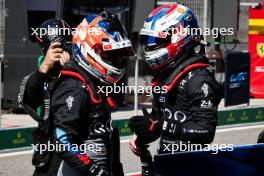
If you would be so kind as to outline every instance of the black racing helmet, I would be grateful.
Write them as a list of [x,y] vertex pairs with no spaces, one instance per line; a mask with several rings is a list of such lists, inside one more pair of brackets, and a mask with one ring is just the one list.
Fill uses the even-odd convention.
[[38,35],[36,35],[36,37],[40,44],[40,46],[45,55],[49,47],[52,42],[59,42],[61,43],[61,47],[63,50],[68,52],[71,53],[72,47],[72,31],[70,26],[62,19],[56,18],[51,19],[47,20],[41,24],[38,30]]

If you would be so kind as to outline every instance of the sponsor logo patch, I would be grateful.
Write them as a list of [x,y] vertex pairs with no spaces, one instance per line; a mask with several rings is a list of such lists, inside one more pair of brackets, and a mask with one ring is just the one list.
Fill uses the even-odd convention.
[[71,110],[72,106],[73,106],[74,98],[75,97],[69,96],[66,100],[67,105],[69,110]]
[[210,100],[202,100],[201,103],[200,108],[204,109],[208,109],[212,108],[212,104]]
[[207,83],[203,83],[202,87],[201,88],[202,92],[203,91],[205,97],[209,96],[208,95],[208,89],[209,87]]
[[184,13],[186,11],[184,9],[179,7],[178,9],[177,7],[177,11],[180,13]]
[[257,51],[258,55],[262,58],[264,57],[264,43],[258,43],[257,46]]

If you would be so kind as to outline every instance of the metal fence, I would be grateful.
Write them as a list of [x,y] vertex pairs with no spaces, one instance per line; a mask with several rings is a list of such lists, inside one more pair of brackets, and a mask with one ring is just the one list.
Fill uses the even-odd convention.
[[1,127],[1,121],[2,111],[1,106],[2,108],[2,104],[1,101],[2,103],[3,92],[2,87],[3,89],[2,80],[2,61],[4,57],[4,48],[5,34],[4,36],[5,28],[5,0],[0,0],[0,129]]
[[3,57],[4,51],[4,30],[5,14],[5,0],[0,0],[0,58]]
[[237,35],[238,40],[242,43],[247,43],[248,41],[248,23],[249,11],[249,7],[255,3],[257,3],[261,1],[259,0],[240,0],[239,23],[239,29]]

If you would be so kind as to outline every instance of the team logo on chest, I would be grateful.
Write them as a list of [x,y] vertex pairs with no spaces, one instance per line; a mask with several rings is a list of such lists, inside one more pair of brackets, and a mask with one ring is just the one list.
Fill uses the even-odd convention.
[[187,117],[185,113],[181,111],[174,111],[168,108],[165,108],[163,111],[165,118],[170,119],[174,119],[176,121],[180,121],[182,124],[186,119]]
[[208,84],[204,83],[203,84],[201,88],[201,89],[203,92],[205,97],[209,96],[208,95],[208,91],[209,87]]

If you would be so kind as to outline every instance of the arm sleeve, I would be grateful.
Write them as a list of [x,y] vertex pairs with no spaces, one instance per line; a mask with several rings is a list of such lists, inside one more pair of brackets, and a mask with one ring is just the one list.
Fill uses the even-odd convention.
[[45,80],[46,82],[47,77],[46,75],[39,72],[40,71],[36,71],[32,73],[23,78],[22,83],[21,83],[18,97],[18,101],[21,107],[25,108],[24,109],[34,120],[39,121],[39,114],[38,114],[36,109],[41,105],[43,104],[44,97],[44,93],[43,88]]
[[[155,121],[158,120],[159,122],[157,123],[162,124],[162,113],[159,107],[159,105],[157,101],[158,101],[156,96],[153,96],[152,105],[152,110],[150,114],[151,119]],[[150,138],[148,142],[148,143],[156,141],[160,136],[161,134],[161,126],[163,125],[159,125],[158,129],[156,129],[156,130],[151,136],[150,134]],[[147,141],[146,139],[145,141]]]
[[162,112],[161,112],[157,98],[158,97],[154,95],[156,94],[153,95],[152,106],[151,117],[155,120],[162,120]]
[[79,126],[80,124],[80,120],[83,115],[83,108],[87,108],[89,105],[89,100],[88,93],[83,89],[79,87],[69,87],[69,84],[62,82],[57,88],[53,95],[52,100],[52,105],[54,117],[54,124],[55,128],[54,135],[56,142],[65,148],[56,151],[61,158],[65,161],[75,170],[84,175],[87,175],[89,172],[89,168],[90,158],[86,155],[85,151],[81,151],[78,144],[81,143]]
[[46,75],[39,72],[40,71],[35,71],[29,76],[26,84],[24,92],[23,103],[28,105],[33,109],[35,109],[43,103],[43,98],[44,94],[43,89],[44,83],[47,77]]
[[[192,79],[187,86],[187,91],[189,94],[190,109],[190,113],[192,117],[187,118],[192,120],[183,123],[181,127],[181,131],[180,140],[186,141],[190,141],[194,143],[198,143],[203,144],[210,143],[213,141],[217,124],[218,117],[217,116],[218,105],[221,99],[221,94],[218,90],[218,86],[217,82],[210,81],[211,78],[205,79],[204,78],[200,79],[199,77],[196,79]],[[208,79],[209,81],[204,81]]]

